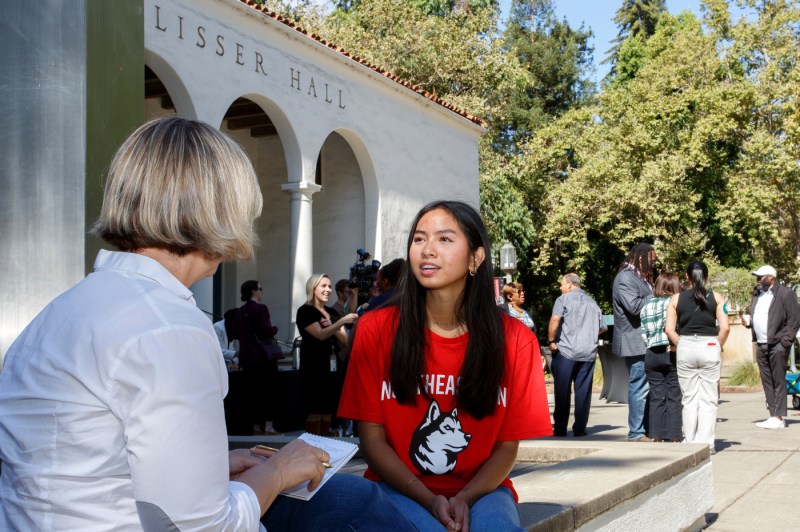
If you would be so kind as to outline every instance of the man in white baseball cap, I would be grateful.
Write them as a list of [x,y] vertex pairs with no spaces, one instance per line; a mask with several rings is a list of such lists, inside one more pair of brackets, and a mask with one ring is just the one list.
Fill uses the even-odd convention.
[[792,290],[776,281],[777,274],[774,266],[764,265],[751,273],[757,278],[758,284],[751,303],[752,323],[743,323],[748,327],[752,327],[753,340],[757,343],[757,361],[770,417],[755,424],[760,427],[767,429],[785,428],[783,417],[787,414],[786,367],[787,356],[800,326],[800,307],[796,296]]
[[767,265],[762,266],[751,273],[757,277],[767,276],[771,276],[773,279],[777,277],[777,273],[774,267]]

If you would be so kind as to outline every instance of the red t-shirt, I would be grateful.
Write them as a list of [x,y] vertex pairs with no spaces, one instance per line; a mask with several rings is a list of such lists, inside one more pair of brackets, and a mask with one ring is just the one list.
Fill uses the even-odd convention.
[[[359,319],[339,410],[339,416],[383,425],[388,443],[412,473],[434,493],[452,497],[466,485],[489,456],[497,441],[515,441],[552,435],[552,430],[539,348],[535,335],[517,319],[503,314],[506,339],[506,376],[500,388],[496,413],[478,420],[456,407],[456,385],[466,351],[468,335],[448,339],[427,331],[429,341],[425,353],[427,371],[426,380],[430,401],[418,392],[416,405],[400,405],[392,395],[388,375],[393,339],[396,328],[391,324],[398,307],[390,307],[369,312]],[[501,485],[509,488],[517,497],[510,479],[506,478]],[[364,477],[374,480],[381,480],[368,468]]]

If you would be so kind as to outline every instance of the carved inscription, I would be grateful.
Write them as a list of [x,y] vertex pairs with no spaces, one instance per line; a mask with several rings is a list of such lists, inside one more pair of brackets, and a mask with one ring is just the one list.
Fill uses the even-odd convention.
[[[213,54],[221,58],[228,56],[235,65],[248,69],[264,77],[268,77],[268,64],[265,60],[267,56],[259,50],[252,49],[247,45],[236,41],[232,39],[226,40],[226,35],[210,32],[201,24],[193,24],[185,17],[181,15],[169,15],[158,5],[154,5],[155,11],[155,29],[167,35],[172,35],[179,40],[194,39],[195,48],[213,50]],[[327,82],[305,74],[296,65],[289,67],[288,85],[298,93],[315,99],[326,104],[333,105],[342,110],[346,109],[345,100],[345,92],[341,89],[332,86]]]
[[[303,91],[307,88],[307,95],[320,99],[317,93],[317,84],[312,76],[308,76],[308,82],[301,81],[302,77],[301,71],[295,69],[290,67],[290,79],[291,87],[299,91]],[[330,88],[328,83],[324,83],[324,89],[320,88],[323,95],[322,99],[329,104],[334,103],[334,98],[331,97],[332,94],[337,95],[336,101],[339,108],[346,109],[343,98],[343,91],[339,89],[334,90]]]

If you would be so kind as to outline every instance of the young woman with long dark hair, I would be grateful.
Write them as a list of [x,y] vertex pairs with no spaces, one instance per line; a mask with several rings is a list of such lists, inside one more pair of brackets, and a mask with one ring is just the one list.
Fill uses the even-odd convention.
[[670,342],[677,346],[677,372],[682,395],[682,415],[684,438],[687,443],[706,443],[713,454],[718,400],[718,390],[721,368],[721,351],[729,333],[728,315],[724,312],[722,295],[707,289],[708,268],[702,261],[693,261],[687,267],[686,276],[691,288],[672,297],[667,307],[665,330]]
[[424,206],[412,223],[407,246],[407,263],[393,299],[383,308],[365,314],[357,324],[339,415],[358,420],[361,443],[369,468],[364,476],[377,481],[397,506],[422,530],[468,530],[471,524],[478,530],[514,530],[519,528],[516,495],[508,475],[516,459],[519,440],[552,434],[539,350],[535,335],[522,323],[499,310],[494,301],[490,243],[479,215],[472,207],[462,202],[440,201]]

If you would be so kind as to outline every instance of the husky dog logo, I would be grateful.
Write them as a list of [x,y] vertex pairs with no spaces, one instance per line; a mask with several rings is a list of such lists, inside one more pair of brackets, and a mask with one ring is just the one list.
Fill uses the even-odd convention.
[[452,471],[455,467],[457,455],[466,449],[472,436],[463,432],[456,408],[449,413],[442,413],[437,402],[433,399],[422,422],[413,433],[410,445],[409,454],[412,462],[420,472],[427,474],[443,474]]

